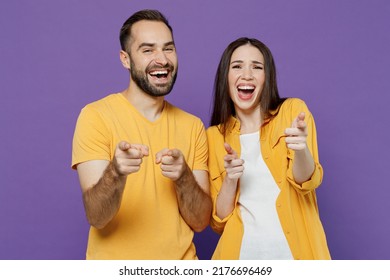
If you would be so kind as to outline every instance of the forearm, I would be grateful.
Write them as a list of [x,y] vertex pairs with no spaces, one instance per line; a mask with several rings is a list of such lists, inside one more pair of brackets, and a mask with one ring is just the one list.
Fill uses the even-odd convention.
[[221,219],[223,219],[226,217],[233,211],[234,207],[235,198],[236,196],[238,179],[231,179],[226,176],[224,180],[219,193],[218,194],[216,205],[216,212],[217,216]]
[[99,181],[94,186],[83,193],[83,201],[88,221],[93,226],[100,229],[106,226],[109,221],[113,218],[119,209],[125,184],[126,180],[126,176],[121,176],[116,172],[112,162],[110,162]]
[[183,218],[190,227],[195,231],[199,232],[203,230],[209,223],[212,208],[212,204],[210,196],[204,192],[197,182],[190,168],[186,164],[186,168],[183,173],[175,182],[175,188],[177,196],[179,207],[180,212]]
[[294,179],[296,183],[301,184],[305,182],[310,179],[315,169],[315,165],[314,160],[308,148],[306,146],[306,149],[299,151],[295,151],[294,161],[293,166],[293,173]]

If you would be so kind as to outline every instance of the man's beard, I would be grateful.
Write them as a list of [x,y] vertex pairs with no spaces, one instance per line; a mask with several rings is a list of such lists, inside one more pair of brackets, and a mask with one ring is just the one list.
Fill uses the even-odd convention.
[[146,93],[151,96],[153,97],[157,97],[164,96],[170,93],[173,87],[177,77],[177,71],[173,73],[173,66],[169,64],[165,68],[161,68],[164,69],[168,68],[169,72],[173,75],[171,79],[167,84],[154,86],[154,85],[150,83],[147,76],[149,71],[149,66],[144,73],[142,70],[140,70],[136,69],[135,65],[131,63],[130,72],[132,79],[137,85],[140,88]]

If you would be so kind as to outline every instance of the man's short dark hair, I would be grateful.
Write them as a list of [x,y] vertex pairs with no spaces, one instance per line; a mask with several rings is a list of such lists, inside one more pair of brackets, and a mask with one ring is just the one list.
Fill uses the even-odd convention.
[[135,13],[126,20],[123,25],[120,31],[120,39],[121,49],[126,52],[128,40],[130,38],[132,25],[137,22],[143,20],[162,22],[168,27],[172,34],[172,28],[169,24],[168,20],[167,19],[162,13],[157,10],[153,10],[145,9],[146,10],[141,10]]

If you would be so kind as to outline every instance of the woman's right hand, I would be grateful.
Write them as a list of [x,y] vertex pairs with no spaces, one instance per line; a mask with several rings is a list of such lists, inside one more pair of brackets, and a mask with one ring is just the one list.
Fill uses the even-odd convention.
[[244,169],[244,160],[240,159],[235,151],[231,147],[228,143],[224,143],[224,146],[227,153],[224,157],[224,164],[226,175],[224,179],[220,190],[217,197],[216,208],[216,215],[222,220],[230,214],[233,210],[235,206],[235,200],[237,189],[238,183],[238,179],[242,176]]
[[244,169],[244,160],[239,158],[237,154],[228,143],[224,143],[224,146],[227,153],[224,157],[224,165],[227,175],[228,178],[232,180],[237,180],[242,176]]

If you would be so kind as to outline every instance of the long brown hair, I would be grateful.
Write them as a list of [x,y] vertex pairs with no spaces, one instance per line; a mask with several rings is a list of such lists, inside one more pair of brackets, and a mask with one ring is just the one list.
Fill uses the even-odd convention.
[[260,97],[260,107],[264,119],[271,117],[270,112],[278,108],[278,107],[285,99],[280,98],[277,85],[276,76],[276,69],[273,57],[271,52],[265,44],[258,40],[253,38],[242,37],[229,44],[223,53],[218,66],[214,83],[214,88],[213,109],[210,124],[212,126],[221,124],[221,133],[225,134],[226,130],[226,126],[230,116],[235,116],[236,112],[235,111],[234,104],[229,95],[228,76],[230,62],[232,54],[237,48],[246,44],[249,44],[257,48],[262,54],[264,58],[265,82],[263,90]]

